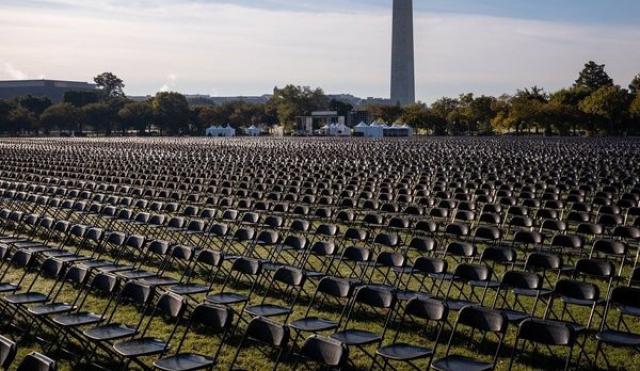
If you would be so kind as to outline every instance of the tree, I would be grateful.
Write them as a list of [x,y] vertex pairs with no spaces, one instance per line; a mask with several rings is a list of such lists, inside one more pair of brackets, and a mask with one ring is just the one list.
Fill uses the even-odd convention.
[[428,109],[426,105],[422,103],[416,103],[405,106],[403,113],[401,117],[401,121],[415,128],[422,128],[427,129],[427,124],[428,119],[427,117],[428,113]]
[[371,117],[375,120],[381,120],[387,123],[393,123],[400,119],[404,113],[403,108],[399,105],[369,105],[367,108]]
[[[84,118],[84,123],[93,126],[97,132],[104,131],[107,135],[111,135],[113,128],[113,123],[112,110],[108,103],[104,102],[97,102],[88,104],[81,108]],[[81,123],[78,128],[78,131],[82,132],[83,128]]]
[[491,120],[496,116],[496,112],[492,109],[497,99],[492,97],[482,95],[482,96],[476,98],[470,103],[469,110],[470,108],[471,121],[474,122],[477,129],[480,134],[488,134],[492,133]]
[[294,123],[296,116],[306,115],[317,110],[327,109],[329,105],[327,98],[321,88],[312,89],[307,86],[302,86],[288,85],[281,89],[275,87],[273,95],[267,104],[268,110],[275,111],[281,124],[286,125],[290,125]]
[[160,126],[161,134],[164,129],[169,135],[174,135],[188,132],[191,116],[190,108],[186,99],[183,95],[173,92],[158,92],[151,102],[156,123]]
[[637,134],[640,133],[640,94],[637,94],[634,98],[630,104],[629,109],[630,122],[631,126],[631,131]]
[[130,102],[124,105],[124,107],[118,111],[118,116],[120,120],[125,126],[134,128],[142,135],[143,135],[153,120],[153,109],[151,105],[147,100],[142,102]]
[[630,100],[628,92],[618,86],[604,86],[595,91],[581,102],[579,106],[582,111],[595,119],[596,124],[599,124],[599,128],[609,134],[617,134],[622,133],[623,129],[622,127]]
[[15,135],[20,132],[29,131],[34,130],[36,121],[36,116],[31,112],[22,106],[18,105],[11,110],[8,117],[9,121],[9,125],[8,129]]
[[637,74],[630,83],[629,88],[630,93],[634,95],[638,95],[640,92],[640,74]]
[[5,100],[0,100],[0,132],[5,132],[9,131],[10,127],[10,119],[9,117],[10,113],[15,106],[13,103]]
[[53,129],[57,129],[63,131],[73,131],[81,125],[82,121],[82,113],[79,109],[68,103],[58,103],[47,108],[40,117],[41,124],[45,131],[48,132]]
[[590,60],[584,67],[575,83],[574,87],[582,87],[587,88],[591,93],[603,87],[611,86],[613,85],[613,81],[607,73],[606,73],[604,64],[600,65]]
[[94,78],[94,81],[101,90],[106,98],[121,97],[125,96],[123,90],[125,86],[122,80],[112,73],[110,72],[104,72]]
[[85,106],[91,103],[96,103],[100,101],[102,97],[102,93],[97,91],[69,91],[64,94],[63,98],[63,102],[69,103],[75,106],[80,108]]
[[38,118],[48,107],[52,105],[51,100],[47,97],[36,97],[29,95],[16,98],[16,103],[30,112]]
[[329,109],[337,112],[338,116],[344,116],[344,117],[348,116],[351,111],[352,111],[354,107],[350,103],[344,102],[336,99],[332,99],[329,103]]

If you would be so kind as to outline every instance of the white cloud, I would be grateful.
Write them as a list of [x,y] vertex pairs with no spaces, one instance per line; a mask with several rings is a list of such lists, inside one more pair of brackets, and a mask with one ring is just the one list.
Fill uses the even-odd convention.
[[[246,95],[267,93],[276,85],[291,83],[320,86],[329,92],[350,92],[363,96],[388,96],[390,62],[390,14],[379,11],[355,13],[307,12],[250,8],[212,2],[161,0],[153,6],[144,1],[98,0],[90,2],[75,0],[47,0],[65,6],[57,10],[53,7],[0,6],[0,34],[8,35],[0,46],[0,55],[29,71],[44,71],[49,78],[89,80],[102,71],[112,71],[125,80],[127,93],[136,95],[153,94],[158,87],[190,93],[210,93],[212,85],[220,95]],[[418,97],[428,101],[444,95],[455,95],[464,91],[491,94],[498,94],[533,84],[541,85],[550,90],[571,84],[582,64],[591,59],[607,64],[608,71],[619,84],[626,85],[638,71],[637,62],[640,58],[640,27],[585,25],[482,16],[441,13],[416,13],[416,70]]]
[[14,80],[28,79],[28,74],[14,67],[11,63],[7,62],[2,62],[2,68],[0,74],[0,78],[4,78]]

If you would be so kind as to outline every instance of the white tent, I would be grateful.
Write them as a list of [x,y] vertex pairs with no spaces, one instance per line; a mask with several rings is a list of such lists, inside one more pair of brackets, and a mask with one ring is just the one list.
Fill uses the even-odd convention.
[[224,132],[225,136],[229,137],[233,137],[236,135],[236,131],[230,124],[226,124],[228,125],[224,128]]
[[246,131],[249,136],[251,136],[255,137],[260,136],[261,132],[261,130],[254,125],[251,125]]
[[206,130],[205,134],[209,137],[231,137],[235,136],[235,129],[233,129],[228,123],[226,127],[216,126],[212,126]]
[[366,137],[368,136],[369,126],[364,122],[360,122],[359,124],[354,127],[354,131],[360,136]]
[[339,124],[332,124],[332,131],[331,135],[336,136],[349,136],[351,135],[351,131],[349,127],[342,123],[337,123]]
[[384,135],[384,130],[386,127],[386,125],[382,123],[373,122],[369,127],[367,131],[367,137],[378,138],[382,138]]

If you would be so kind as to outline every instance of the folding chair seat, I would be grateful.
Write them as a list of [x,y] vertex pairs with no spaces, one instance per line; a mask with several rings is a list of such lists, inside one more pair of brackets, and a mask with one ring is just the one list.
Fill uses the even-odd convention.
[[243,255],[263,260],[268,261],[271,256],[273,256],[274,250],[276,250],[282,239],[281,235],[278,231],[266,229],[259,232],[253,243],[249,248]]
[[[8,261],[4,261],[7,257],[8,253],[8,247],[0,245],[0,256],[4,257],[3,259],[2,268],[2,272],[0,275],[0,293],[12,293],[18,291],[29,272],[34,268],[35,256],[27,251],[23,250],[18,250],[12,255]],[[20,270],[22,271],[17,281],[13,283],[4,280],[11,271],[14,270]]]
[[640,347],[640,335],[632,323],[636,323],[640,314],[640,288],[620,286],[611,290],[603,320],[599,330],[595,335],[597,344],[595,354],[594,367],[598,367],[598,361],[602,355],[604,359],[607,369],[612,369],[617,366],[611,364],[607,356],[607,352],[603,351],[603,346],[608,346],[620,348],[628,348],[633,349],[636,353]]
[[[143,247],[145,243],[145,237],[138,235],[130,235],[120,244],[112,244],[111,255],[115,259],[112,261],[106,261],[100,262],[94,268],[103,273],[115,273],[134,270],[136,268],[134,265],[126,264],[121,264],[120,262],[125,255],[131,256],[130,260],[135,260],[135,258],[143,256]],[[93,262],[87,262],[90,267]],[[108,237],[107,242],[108,244],[109,239]]]
[[238,256],[244,256],[253,244],[256,236],[256,230],[246,226],[236,229],[232,236],[226,239],[220,250],[225,254],[225,259],[234,259]]
[[[82,361],[89,363],[93,360],[99,348],[109,351],[112,344],[105,344],[113,341],[131,337],[137,334],[143,321],[154,293],[153,289],[149,287],[136,282],[131,281],[126,283],[114,301],[114,305],[108,316],[105,320],[103,324],[88,328],[82,331],[82,339],[88,342],[83,344],[83,353],[80,360],[75,363],[78,364]],[[119,322],[115,317],[119,308],[125,305],[129,305],[133,307],[137,310],[137,317],[133,324],[123,323]],[[84,359],[88,351],[90,351],[89,357]]]
[[300,258],[300,263],[296,265],[305,272],[306,278],[311,279],[314,283],[326,275],[331,269],[334,261],[337,257],[338,249],[335,243],[331,241],[315,241]]
[[[227,308],[220,306],[216,306],[209,304],[200,304],[194,308],[175,353],[171,355],[163,356],[154,362],[155,368],[166,371],[183,371],[205,369],[210,369],[216,364],[219,355],[224,345],[226,344],[233,321],[233,312]],[[203,333],[209,336],[213,334],[220,336],[220,341],[215,351],[212,355],[203,355],[198,353],[184,352],[182,350],[185,346],[185,341],[190,333]]]
[[401,276],[405,270],[407,262],[406,261],[405,255],[397,252],[384,251],[379,253],[374,262],[367,267],[368,273],[368,278],[366,278],[367,285],[371,287],[381,287],[393,289],[396,289]]
[[[208,295],[205,299],[208,302],[219,305],[228,305],[243,304],[243,309],[246,304],[259,283],[262,272],[262,263],[258,260],[241,257],[234,260],[230,271],[221,287],[219,292]],[[247,294],[227,290],[228,285],[241,283],[243,279],[250,287]]]
[[[345,318],[345,322],[341,330],[330,336],[331,338],[340,342],[349,347],[355,347],[364,353],[375,362],[375,354],[370,354],[365,347],[374,344],[379,346],[384,340],[386,332],[392,317],[395,312],[396,300],[395,296],[392,290],[376,287],[361,286],[355,291],[351,306]],[[368,326],[361,323],[353,324],[360,318],[358,314],[368,313]],[[371,323],[378,322],[382,328],[381,332],[375,332],[371,331]]]
[[[2,297],[3,312],[10,310],[9,317],[15,325],[17,314],[26,315],[26,310],[25,306],[30,304],[43,303],[49,301],[57,286],[59,279],[63,272],[64,264],[54,259],[46,259],[43,263],[35,275],[25,291],[12,293]],[[40,292],[33,288],[39,278],[44,278],[54,280],[54,284],[48,287],[49,292]]]
[[[492,284],[491,279],[493,274],[492,269],[483,264],[478,264],[462,263],[457,265],[454,271],[450,276],[444,276],[445,280],[449,283],[447,290],[444,296],[444,300],[450,310],[457,311],[466,305],[473,304],[483,304],[488,290],[497,287],[497,284]],[[480,296],[475,290],[482,289]]]
[[[505,314],[510,322],[518,323],[528,318],[536,317],[538,303],[546,304],[548,298],[552,291],[543,287],[544,281],[542,276],[537,273],[531,272],[523,272],[510,270],[506,272],[501,279],[492,307],[501,311]],[[529,300],[521,300],[521,297],[529,298],[533,298],[533,303]]]
[[[573,328],[565,323],[535,319],[525,319],[519,326],[514,348],[514,352],[511,357],[509,368],[511,370],[516,360],[521,357],[525,350],[526,344],[529,343],[536,345],[543,345],[551,351],[559,347],[568,348],[567,353],[566,360],[564,364],[564,370],[568,370],[570,365],[574,346],[576,345],[577,336]],[[537,355],[535,360],[529,361],[533,364],[539,364],[539,355]]]
[[[86,282],[89,277],[88,270],[82,268],[77,266],[71,266],[66,271],[60,281],[60,285],[55,289],[55,293],[51,296],[49,302],[34,305],[29,307],[28,310],[29,315],[37,319],[45,316],[49,316],[69,312],[76,309],[76,305],[81,297]],[[73,292],[73,299],[68,302],[63,299],[60,299],[63,293],[63,289],[67,284],[71,285],[73,290],[68,290]]]
[[[113,275],[103,273],[95,275],[88,287],[84,290],[82,298],[78,299],[76,309],[72,311],[60,314],[53,315],[48,322],[55,328],[55,340],[50,342],[49,351],[54,347],[61,349],[67,339],[71,336],[77,337],[79,334],[72,329],[83,326],[94,325],[105,320],[117,287],[117,278]],[[92,293],[107,300],[107,304],[101,304],[101,308],[99,314],[87,310],[84,306],[88,306],[86,298]]]
[[[184,271],[189,273],[189,275],[183,274],[180,280],[177,284],[170,286],[168,290],[179,295],[188,296],[205,293],[211,291],[218,273],[224,261],[224,257],[220,252],[207,249],[196,251],[196,255],[192,260],[193,264]],[[197,275],[205,278],[204,282],[210,285],[205,285],[191,282],[192,278]]]
[[[562,279],[557,282],[549,299],[545,312],[544,319],[551,319],[565,322],[571,325],[575,331],[581,334],[591,328],[597,307],[601,307],[605,302],[600,296],[600,290],[598,286],[590,282],[567,279]],[[581,320],[577,312],[580,307],[588,309],[590,314],[585,321]],[[558,315],[554,309],[554,304],[557,300],[561,301],[561,311]]]
[[[248,304],[244,309],[243,314],[247,314],[253,317],[261,317],[265,318],[280,317],[286,323],[298,300],[306,279],[305,273],[301,270],[289,267],[280,267],[275,272],[271,278],[269,284],[264,293],[261,302],[257,304]],[[268,297],[275,296],[279,299],[274,301]]]
[[[457,320],[451,333],[444,357],[433,360],[430,368],[439,371],[468,370],[478,371],[495,369],[502,347],[509,322],[505,315],[498,311],[476,306],[466,306],[460,310]],[[491,360],[478,357],[471,358],[466,356],[452,354],[452,347],[454,339],[458,336],[462,336],[458,330],[459,327],[468,327],[471,331],[470,336],[462,338],[467,340],[468,348],[479,350],[489,335],[495,335],[496,350]],[[477,346],[473,347],[476,332],[483,334],[481,340]],[[480,353],[476,353],[480,357]]]
[[[337,259],[337,264],[330,274],[346,278],[358,280],[364,279],[368,265],[370,264],[373,258],[373,253],[369,248],[363,247],[349,246],[344,248]],[[348,271],[345,275],[343,267],[344,265]]]
[[[397,330],[392,342],[379,348],[376,352],[376,357],[381,357],[384,361],[383,369],[391,362],[399,362],[407,364],[416,369],[420,368],[414,363],[421,359],[426,359],[428,368],[437,349],[438,344],[445,325],[448,325],[448,307],[443,303],[437,300],[413,298],[407,303],[402,314],[397,321]],[[423,346],[422,341],[417,345],[400,342],[399,337],[403,328],[406,333],[414,334],[418,333],[424,338],[429,338],[433,339],[433,348],[428,348]],[[425,329],[421,332],[419,329]]]
[[[112,346],[115,353],[126,360],[125,367],[127,367],[132,360],[139,364],[143,364],[138,358],[162,354],[167,351],[179,325],[187,304],[181,296],[170,293],[164,293],[158,300],[153,311],[139,335],[127,340],[117,342]],[[149,330],[154,320],[157,316],[161,316],[168,322],[170,321],[174,323],[173,328],[169,335],[166,339],[155,338],[148,335]]]
[[[256,317],[250,321],[238,346],[233,359],[230,364],[231,369],[234,367],[239,356],[246,343],[249,341],[255,342],[263,346],[267,346],[276,352],[274,363],[273,370],[277,369],[281,358],[289,343],[290,339],[290,332],[287,326],[275,322],[261,317]],[[265,356],[269,358],[270,354],[261,349],[261,353]],[[252,367],[256,367],[255,362]]]
[[[349,307],[351,297],[353,293],[354,285],[348,280],[334,277],[326,276],[319,281],[315,291],[310,300],[303,317],[290,322],[287,326],[295,332],[295,336],[293,342],[294,347],[298,339],[304,333],[316,333],[334,330],[339,327],[345,314]],[[333,319],[336,312],[339,313],[338,320]]]

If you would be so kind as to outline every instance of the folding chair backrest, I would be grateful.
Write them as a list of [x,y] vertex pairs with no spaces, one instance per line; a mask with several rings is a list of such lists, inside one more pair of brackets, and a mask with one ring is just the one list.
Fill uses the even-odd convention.
[[56,362],[48,357],[36,352],[32,352],[25,357],[15,371],[56,371]]
[[15,342],[3,336],[0,336],[0,368],[7,370],[16,356],[17,346]]

